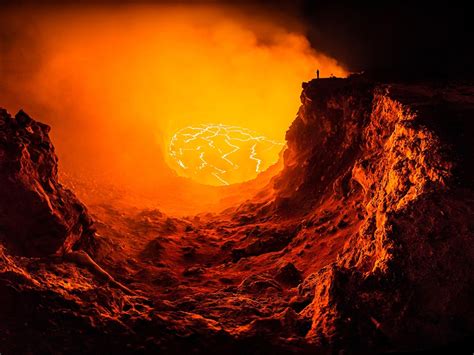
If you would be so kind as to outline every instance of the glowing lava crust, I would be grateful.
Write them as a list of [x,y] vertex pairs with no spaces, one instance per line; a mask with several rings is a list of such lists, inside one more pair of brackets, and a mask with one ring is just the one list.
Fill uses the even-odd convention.
[[185,127],[174,134],[170,142],[169,153],[176,164],[180,173],[202,183],[214,185],[227,185],[251,179],[274,163],[275,163],[284,144],[267,138],[249,129],[236,126],[217,124],[201,124],[201,125]]

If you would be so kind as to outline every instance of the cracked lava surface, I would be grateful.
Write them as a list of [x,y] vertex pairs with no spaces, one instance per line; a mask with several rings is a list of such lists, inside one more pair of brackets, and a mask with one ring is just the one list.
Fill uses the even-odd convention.
[[257,174],[265,170],[277,161],[279,153],[285,144],[267,138],[254,131],[242,127],[219,124],[200,124],[202,125],[184,127],[172,136],[169,148],[169,154],[177,165],[177,169],[186,176],[200,182],[215,185],[227,185],[255,178]]

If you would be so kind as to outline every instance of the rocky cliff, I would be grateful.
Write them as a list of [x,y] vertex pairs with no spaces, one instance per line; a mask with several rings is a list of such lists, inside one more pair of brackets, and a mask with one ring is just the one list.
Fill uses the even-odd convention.
[[25,113],[21,111],[13,118],[4,110],[0,110],[0,194],[1,198],[0,209],[0,238],[11,253],[26,256],[43,256],[71,250],[79,241],[91,238],[92,232],[90,228],[91,222],[84,205],[74,196],[72,192],[64,188],[58,181],[57,160],[53,146],[48,135],[50,129],[47,125],[34,121]]
[[286,214],[287,210],[301,212],[301,206],[313,220],[318,219],[327,200],[348,213],[354,205],[357,212],[346,216],[345,224],[358,224],[357,229],[349,236],[336,260],[319,270],[314,278],[315,298],[301,313],[313,319],[311,329],[306,336],[309,341],[323,344],[327,342],[353,348],[380,345],[412,350],[466,339],[473,331],[474,308],[471,301],[474,282],[472,273],[474,250],[472,245],[474,206],[472,186],[472,148],[465,133],[471,131],[474,105],[472,88],[466,86],[441,88],[430,85],[375,85],[356,77],[351,80],[312,81],[304,86],[301,111],[287,134],[288,149],[285,155],[285,167],[276,184],[276,212]]
[[322,79],[303,84],[300,109],[288,133],[283,169],[267,188],[248,202],[219,214],[174,218],[156,210],[129,208],[106,202],[85,207],[57,181],[57,160],[47,134],[49,129],[20,112],[14,119],[2,110],[0,121],[0,234],[0,352],[154,352],[301,353],[329,353],[340,350],[357,353],[427,350],[468,346],[468,340],[474,333],[474,277],[471,272],[474,266],[474,205],[472,155],[469,133],[473,131],[474,98],[472,85],[384,84],[370,82],[360,77],[345,79]]

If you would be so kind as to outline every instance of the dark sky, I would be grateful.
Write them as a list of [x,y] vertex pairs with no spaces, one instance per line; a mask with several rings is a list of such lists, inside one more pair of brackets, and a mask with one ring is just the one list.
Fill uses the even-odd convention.
[[474,44],[473,14],[464,1],[396,1],[390,0],[372,1],[302,0],[300,1],[260,1],[266,6],[278,6],[284,11],[296,14],[307,26],[307,35],[314,47],[338,59],[354,71],[365,71],[383,79],[412,78],[432,79],[441,78],[473,78]]
[[[324,0],[257,0],[251,1],[213,0],[207,1],[193,0],[171,0],[167,3],[228,3],[239,6],[258,5],[264,11],[281,13],[294,18],[305,25],[307,35],[314,47],[341,61],[352,71],[365,71],[381,79],[416,78],[473,78],[473,38],[472,13],[462,2],[452,1],[378,1],[356,1],[348,2]],[[76,4],[103,4],[109,6],[118,6],[123,3],[152,3],[158,1],[108,0],[85,0],[67,1],[47,0],[40,3],[62,6],[67,3]],[[21,9],[21,4],[33,3],[28,0],[17,0],[13,1],[0,1],[3,7],[13,4]],[[0,25],[0,40],[5,42],[11,40],[2,30]]]
[[454,1],[432,1],[429,5],[415,1],[373,1],[368,4],[346,6],[332,2],[319,3],[315,1],[305,1],[302,16],[310,25],[309,37],[316,48],[320,48],[345,63],[355,70],[366,70],[383,77],[411,77],[434,78],[441,77],[454,78],[472,76],[473,50],[472,12]]

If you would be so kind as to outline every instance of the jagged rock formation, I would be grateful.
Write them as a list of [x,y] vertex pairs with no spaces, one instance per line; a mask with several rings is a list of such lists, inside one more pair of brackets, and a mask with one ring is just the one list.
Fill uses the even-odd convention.
[[[119,282],[91,258],[86,251],[93,253],[99,250],[97,237],[92,226],[92,221],[85,207],[70,190],[64,188],[58,180],[56,155],[48,134],[50,129],[47,125],[37,122],[21,111],[13,118],[4,109],[0,109],[0,337],[0,353],[5,354],[22,353],[95,352],[99,350],[121,352],[127,344],[129,351],[145,348],[144,340],[155,334],[150,344],[154,348],[169,349],[173,352],[184,352],[192,346],[187,342],[178,340],[190,334],[202,334],[202,342],[214,342],[206,337],[220,330],[217,326],[213,327],[196,315],[176,314],[169,319],[156,313],[150,300],[135,293]],[[160,306],[155,303],[155,308],[170,309],[165,305]],[[139,337],[134,336],[135,332],[141,332]]]
[[80,239],[90,238],[92,233],[90,229],[91,222],[84,205],[68,190],[58,182],[57,161],[53,146],[48,136],[50,128],[46,125],[33,120],[21,110],[13,119],[5,110],[0,110],[0,194],[1,198],[0,209],[0,240],[4,243],[11,253],[28,256],[42,256],[71,250]]
[[[88,206],[97,232],[92,239],[90,220],[83,206],[57,182],[56,159],[45,126],[33,121],[21,112],[14,120],[3,111],[0,122],[1,191],[8,196],[0,201],[2,243],[0,255],[0,352],[131,351],[151,352],[304,353],[345,351],[362,353],[426,349],[463,344],[474,334],[474,277],[471,272],[474,266],[474,206],[472,153],[467,132],[473,131],[474,98],[472,85],[442,86],[406,84],[376,84],[359,77],[315,80],[303,85],[302,105],[288,133],[283,169],[268,187],[248,202],[219,214],[172,218],[157,210],[120,207],[105,202]],[[29,218],[34,210],[41,219]],[[17,234],[14,221],[21,221]],[[19,341],[26,336],[31,342]]]
[[[277,210],[285,210],[286,206],[308,205],[312,215],[318,216],[318,207],[327,199],[359,207],[358,215],[352,218],[363,220],[359,228],[346,242],[337,260],[318,271],[314,280],[315,296],[311,303],[302,313],[312,318],[312,327],[306,336],[309,341],[350,348],[382,345],[412,349],[449,343],[468,337],[474,330],[474,307],[471,301],[474,279],[470,271],[474,265],[472,172],[466,167],[460,175],[459,165],[468,163],[472,154],[462,136],[448,141],[442,126],[458,124],[457,130],[472,129],[470,119],[474,112],[473,97],[460,94],[440,98],[443,91],[429,86],[369,85],[363,81],[334,80],[327,86],[314,81],[305,87],[302,97],[303,105],[297,118],[287,134],[289,148],[285,156],[291,169],[284,169],[277,185],[277,197],[286,199],[284,207],[277,205]],[[443,104],[445,109],[439,113],[434,109]],[[448,112],[458,116],[451,123]],[[349,219],[344,224],[355,223]]]

